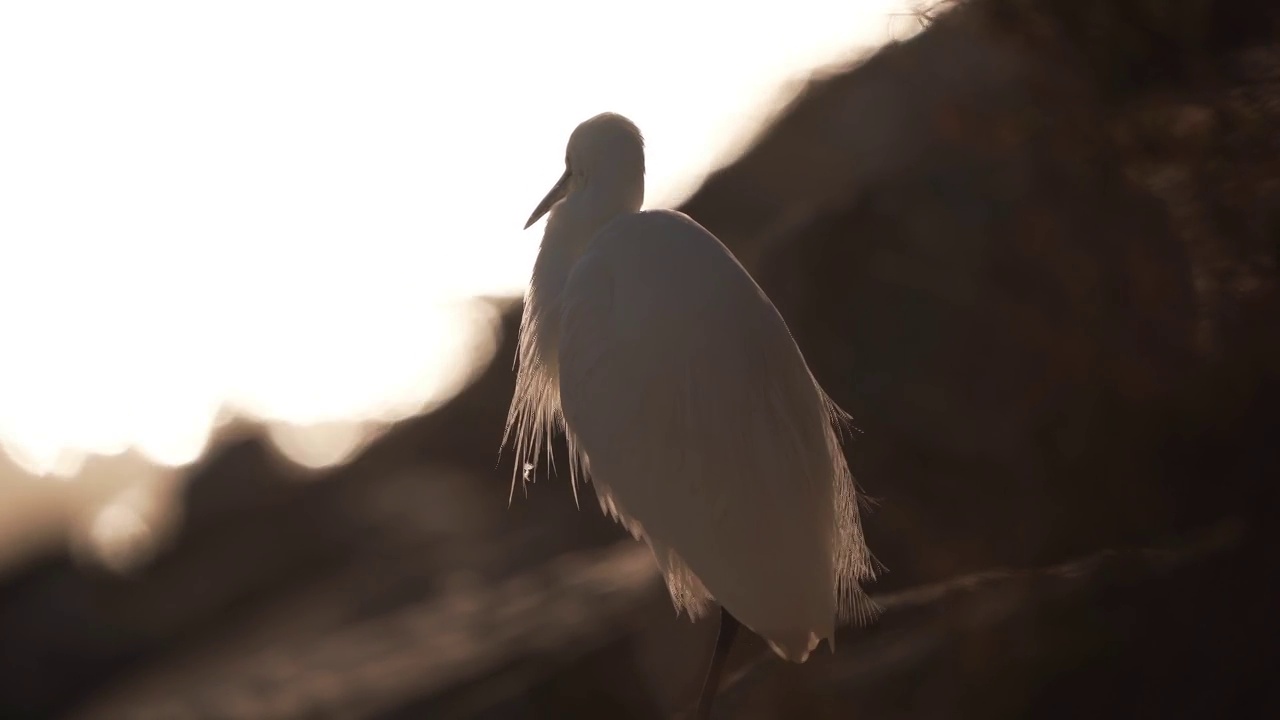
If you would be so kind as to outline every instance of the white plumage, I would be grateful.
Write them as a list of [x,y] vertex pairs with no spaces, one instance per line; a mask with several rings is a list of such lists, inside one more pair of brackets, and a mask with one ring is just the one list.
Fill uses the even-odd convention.
[[857,498],[836,430],[842,415],[813,378],[786,325],[766,295],[715,236],[681,212],[640,211],[644,188],[644,148],[639,130],[623,116],[605,112],[579,125],[568,142],[565,173],[528,222],[550,213],[525,305],[519,344],[517,385],[508,420],[507,436],[514,439],[518,468],[535,461],[554,430],[563,429],[569,441],[575,491],[578,475],[589,475],[603,509],[651,546],[677,608],[697,619],[714,599],[786,659],[802,663],[821,640],[832,638],[837,621],[866,621],[874,610],[860,585],[874,576],[860,525]]

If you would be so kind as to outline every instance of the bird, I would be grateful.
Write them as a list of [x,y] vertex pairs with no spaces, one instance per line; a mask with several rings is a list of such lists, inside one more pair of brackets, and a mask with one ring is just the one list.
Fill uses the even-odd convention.
[[649,546],[677,613],[696,621],[720,605],[719,632],[695,707],[696,717],[709,718],[728,653],[741,626],[756,634],[782,659],[802,664],[824,639],[833,653],[836,625],[872,622],[878,610],[863,586],[876,576],[860,519],[862,501],[841,447],[850,418],[819,385],[777,308],[716,235],[680,211],[642,208],[645,185],[645,141],[636,124],[623,115],[606,111],[582,122],[569,135],[563,173],[530,216],[524,230],[548,216],[525,298],[516,351],[516,381],[501,446],[513,448],[522,482],[528,482],[545,447],[550,468],[550,442],[557,432],[566,438],[574,502],[579,483],[591,482],[603,512]]

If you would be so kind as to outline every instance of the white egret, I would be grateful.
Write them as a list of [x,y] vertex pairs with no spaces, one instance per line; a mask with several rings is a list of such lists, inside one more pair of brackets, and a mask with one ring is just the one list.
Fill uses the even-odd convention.
[[715,600],[721,605],[721,629],[698,703],[699,714],[708,716],[723,664],[739,623],[764,638],[777,656],[802,663],[823,638],[832,643],[837,621],[869,621],[875,608],[860,585],[874,576],[859,520],[858,499],[836,432],[844,416],[815,380],[778,311],[752,278],[713,234],[682,213],[666,210],[642,211],[645,167],[643,137],[630,119],[606,112],[579,124],[568,141],[564,173],[530,217],[525,229],[550,212],[527,294],[518,344],[518,377],[503,442],[514,439],[517,467],[528,472],[555,429],[566,432],[575,501],[578,476],[590,477],[603,510],[650,546],[677,610],[697,620]]

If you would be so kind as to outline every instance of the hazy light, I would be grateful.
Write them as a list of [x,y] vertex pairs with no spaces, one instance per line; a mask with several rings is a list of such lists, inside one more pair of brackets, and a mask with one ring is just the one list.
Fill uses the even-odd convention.
[[128,573],[143,566],[155,556],[171,538],[178,525],[178,508],[173,495],[174,482],[138,483],[129,486],[93,512],[85,530],[85,536],[80,547],[73,546],[73,550],[78,550],[103,567],[117,573]]
[[136,508],[126,502],[112,502],[101,510],[94,519],[90,532],[98,559],[107,567],[118,572],[122,572],[137,564],[150,544],[151,528]]
[[[179,465],[199,456],[223,407],[306,427],[394,419],[440,401],[456,390],[494,347],[492,313],[463,302],[472,295],[522,292],[537,244],[536,234],[519,231],[529,211],[560,172],[565,139],[577,121],[607,108],[629,114],[649,138],[650,204],[671,204],[747,139],[784,82],[818,63],[882,40],[901,1],[792,0],[783,13],[749,11],[739,3],[656,0],[638,5],[567,1],[496,5],[415,2],[233,1],[206,3],[120,2],[9,2],[0,9],[0,234],[6,254],[0,266],[0,436],[19,463],[37,472],[74,468],[78,450],[112,454],[130,446],[156,462]],[[297,460],[309,464],[338,461],[352,435],[302,440],[296,429],[281,431]],[[94,523],[104,538],[141,533],[128,508],[116,508]]]
[[181,521],[180,490],[181,473],[157,465],[141,453],[130,451],[115,455],[91,457],[87,459],[77,484],[79,492],[71,493],[63,531],[74,555],[117,573],[127,573],[144,565],[154,557],[174,535]]
[[274,424],[267,429],[268,436],[276,447],[288,458],[298,464],[310,468],[319,468],[339,464],[350,458],[370,435],[369,428],[360,423],[344,422],[330,422],[308,426],[302,426],[285,423]]

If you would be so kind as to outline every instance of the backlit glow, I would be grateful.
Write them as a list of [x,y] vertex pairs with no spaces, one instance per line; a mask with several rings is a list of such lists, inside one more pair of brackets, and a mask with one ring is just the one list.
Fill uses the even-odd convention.
[[[75,475],[85,454],[113,454],[132,448],[150,461],[177,466],[199,457],[219,419],[231,413],[292,426],[271,433],[283,450],[303,465],[321,466],[347,458],[366,438],[365,429],[434,406],[458,390],[496,347],[496,311],[469,298],[523,293],[541,228],[521,232],[524,219],[562,170],[564,143],[576,123],[604,109],[628,114],[643,129],[649,145],[649,206],[674,204],[748,141],[787,88],[817,66],[884,41],[903,0],[793,0],[783,9],[758,9],[725,0],[613,3],[561,0],[503,4],[411,2],[88,0],[0,3],[0,395],[0,441],[6,454],[31,473]],[[146,520],[128,502],[104,509],[91,526],[104,545],[124,547],[145,532]]]

